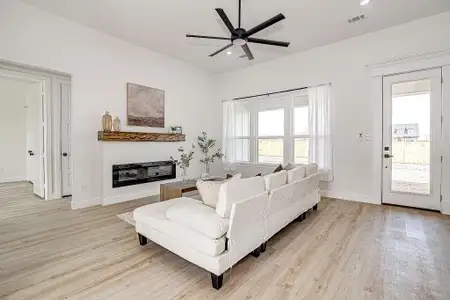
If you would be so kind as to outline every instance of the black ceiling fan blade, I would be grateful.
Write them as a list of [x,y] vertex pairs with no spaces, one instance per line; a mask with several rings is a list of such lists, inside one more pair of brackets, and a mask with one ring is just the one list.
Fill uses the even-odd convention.
[[216,10],[218,14],[221,18],[224,23],[230,32],[230,33],[234,34],[236,33],[235,29],[232,24],[231,22],[225,13],[223,9],[219,8],[216,8]]
[[284,15],[280,13],[274,17],[260,24],[249,30],[245,33],[245,37],[248,37],[260,31],[265,29],[278,22],[286,18],[285,17]]
[[271,40],[261,39],[257,38],[253,38],[249,37],[248,40],[248,42],[256,43],[260,44],[264,44],[268,45],[284,47],[287,47],[291,44],[288,42],[277,41]]
[[231,40],[230,38],[218,37],[210,36],[196,35],[186,34],[186,37],[195,38],[209,39],[222,40]]
[[209,55],[209,57],[212,57],[229,48],[233,46],[233,43],[231,43],[227,45],[215,52]]
[[246,55],[249,60],[253,60],[254,58],[254,57],[248,45],[249,44],[244,44],[243,43],[242,48]]

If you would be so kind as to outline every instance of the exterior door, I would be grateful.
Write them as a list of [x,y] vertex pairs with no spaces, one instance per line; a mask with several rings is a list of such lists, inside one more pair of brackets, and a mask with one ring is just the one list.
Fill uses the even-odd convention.
[[441,149],[442,139],[442,73],[441,68],[383,77],[383,184],[382,199],[383,203],[436,210],[440,210],[442,157]]
[[67,83],[60,83],[61,103],[61,155],[62,153],[61,161],[62,171],[61,175],[62,181],[62,196],[68,196],[72,194],[72,167],[71,144],[71,100],[70,85]]

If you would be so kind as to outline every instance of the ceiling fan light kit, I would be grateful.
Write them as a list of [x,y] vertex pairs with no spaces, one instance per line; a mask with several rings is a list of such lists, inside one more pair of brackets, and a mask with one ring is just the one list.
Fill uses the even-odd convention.
[[[241,0],[239,0],[238,27],[235,29],[231,22],[222,8],[216,8],[216,11],[230,32],[231,38],[208,36],[187,34],[186,37],[207,39],[226,40],[232,42],[208,56],[212,57],[233,46],[241,47],[248,59],[253,61],[254,57],[247,43],[254,43],[282,47],[288,47],[290,43],[256,38],[252,38],[251,36],[285,19],[285,16],[281,13],[247,31],[241,27],[241,15],[242,5]],[[227,51],[227,55],[231,55],[232,51]]]

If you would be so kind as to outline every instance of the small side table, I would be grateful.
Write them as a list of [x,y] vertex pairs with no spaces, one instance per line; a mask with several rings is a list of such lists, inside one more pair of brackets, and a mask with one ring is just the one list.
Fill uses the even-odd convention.
[[[190,179],[192,180],[188,180],[184,183],[181,181],[174,182],[162,184],[160,186],[160,201],[164,201],[176,198],[182,197],[182,194],[190,192],[195,191],[197,190],[196,183],[197,179]],[[226,179],[224,178],[217,177],[217,178],[212,179],[212,181],[223,181]]]
[[160,185],[160,201],[164,201],[176,198],[182,197],[182,194],[185,193],[195,191],[197,190],[196,184],[196,180],[188,180],[184,183],[181,181],[174,182],[163,184]]

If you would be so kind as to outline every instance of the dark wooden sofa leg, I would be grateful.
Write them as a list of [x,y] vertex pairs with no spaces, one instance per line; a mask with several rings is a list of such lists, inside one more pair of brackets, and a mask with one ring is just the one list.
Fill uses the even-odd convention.
[[261,250],[261,246],[260,246],[252,252],[252,255],[257,258],[258,257],[260,256]]
[[216,275],[212,273],[211,274],[212,285],[214,289],[218,290],[222,287],[223,281],[223,274],[221,275]]
[[318,205],[316,204],[317,205],[313,206],[313,210],[316,211],[318,209]]
[[261,243],[260,250],[261,248],[260,252],[263,253],[266,251],[267,243],[267,241],[265,242],[262,244]]
[[146,237],[139,233],[138,232],[139,242],[141,246],[142,246],[146,245],[148,241]]

